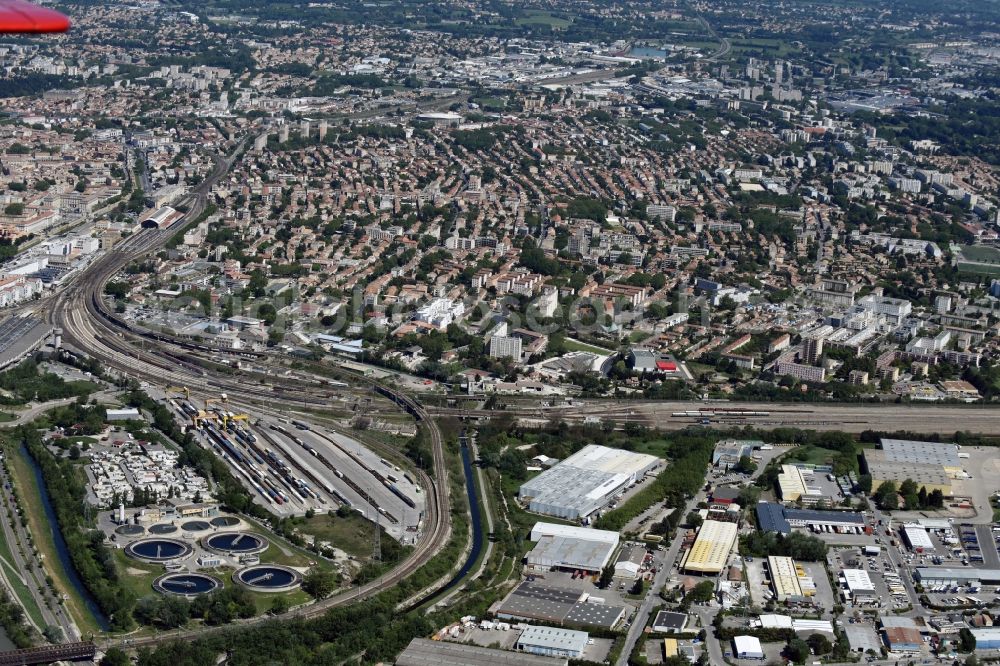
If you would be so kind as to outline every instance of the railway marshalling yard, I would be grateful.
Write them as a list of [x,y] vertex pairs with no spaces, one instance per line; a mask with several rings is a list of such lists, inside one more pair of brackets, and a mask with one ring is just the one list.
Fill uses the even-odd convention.
[[234,413],[235,407],[201,409],[196,398],[170,397],[168,403],[182,422],[191,422],[200,444],[220,456],[230,467],[233,473],[253,494],[255,501],[280,517],[304,515],[308,512],[326,513],[345,506],[383,527],[388,534],[405,545],[416,543],[423,525],[426,495],[415,475],[389,459],[374,452],[357,439],[336,432],[300,416],[295,418],[263,414]]
[[[903,403],[818,403],[736,402],[666,402],[637,399],[633,401],[575,400],[571,404],[544,408],[511,402],[504,411],[527,425],[545,424],[555,419],[570,422],[580,422],[607,419],[622,423],[633,422],[664,430],[678,430],[697,425],[716,427],[749,426],[764,429],[787,427],[820,430],[836,430],[853,433],[868,431],[894,432],[903,431],[928,434],[964,432],[991,435],[996,433],[999,421],[995,407],[976,405]],[[478,418],[488,415],[480,410],[456,408],[433,408],[433,413],[464,418]]]

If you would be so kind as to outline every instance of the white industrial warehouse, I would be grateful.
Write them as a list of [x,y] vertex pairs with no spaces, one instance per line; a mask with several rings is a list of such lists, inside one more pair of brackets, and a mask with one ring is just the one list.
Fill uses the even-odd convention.
[[619,536],[617,532],[539,522],[532,529],[530,539],[537,544],[526,558],[527,566],[536,569],[557,569],[580,570],[588,572],[599,572],[609,563],[619,544]]
[[543,626],[528,625],[517,639],[516,650],[549,657],[563,657],[573,659],[581,658],[589,640],[589,636],[587,632]]
[[520,486],[518,497],[534,512],[571,520],[584,518],[605,506],[619,494],[659,465],[660,460],[654,456],[596,445],[588,445],[560,463]]

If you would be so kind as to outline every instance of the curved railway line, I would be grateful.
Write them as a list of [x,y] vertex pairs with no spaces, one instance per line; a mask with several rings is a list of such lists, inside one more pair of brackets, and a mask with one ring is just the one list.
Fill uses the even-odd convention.
[[[214,376],[179,356],[185,351],[183,343],[175,341],[169,346],[177,351],[139,350],[127,341],[129,336],[142,337],[118,321],[108,312],[101,296],[103,286],[125,263],[156,246],[159,231],[137,233],[136,239],[147,233],[150,240],[138,240],[120,253],[110,254],[92,266],[80,279],[79,286],[67,290],[54,300],[51,312],[53,323],[62,326],[64,341],[100,360],[105,366],[155,385],[176,384],[187,386],[193,394],[209,396],[225,390],[231,402],[253,404],[266,401],[272,405],[299,407],[304,403],[327,404],[324,400],[312,398],[299,380],[272,378],[277,386],[284,385],[286,393],[297,397],[282,396],[264,387],[254,387],[231,377]],[[319,615],[329,609],[372,596],[395,585],[427,562],[447,543],[451,530],[447,476],[441,433],[422,406],[410,397],[359,375],[355,379],[371,385],[425,425],[430,435],[434,469],[426,512],[427,529],[408,559],[377,580],[289,613],[285,617],[307,618]],[[148,646],[170,640],[192,638],[217,629],[211,628],[161,633],[152,637],[131,639],[126,643],[129,648]],[[108,639],[103,645],[122,645],[122,640]],[[261,616],[241,624],[251,624],[269,619]]]
[[[192,394],[210,396],[225,390],[231,402],[258,405],[300,407],[304,404],[327,405],[328,401],[316,397],[313,390],[324,385],[324,379],[316,378],[312,386],[304,386],[301,378],[269,377],[269,385],[252,386],[240,379],[207,371],[189,360],[193,351],[221,351],[166,337],[151,331],[136,330],[110,313],[102,295],[105,284],[130,261],[158,248],[176,231],[169,229],[145,229],[123,241],[118,247],[93,263],[77,278],[74,285],[49,300],[48,319],[63,330],[63,341],[99,360],[105,367],[154,385],[181,385],[189,388]],[[394,586],[425,564],[447,544],[451,534],[449,486],[441,432],[421,404],[409,396],[362,375],[344,371],[353,379],[367,385],[409,413],[428,430],[432,453],[433,476],[422,477],[430,483],[425,514],[426,529],[408,559],[376,580],[288,613],[284,617],[306,618],[320,615],[329,609],[370,597]],[[144,638],[103,640],[102,646],[120,645],[131,649],[179,639],[191,639],[225,627],[167,632]],[[217,162],[217,170],[187,199],[192,202],[192,216],[204,208],[205,194],[212,183],[228,170],[232,163],[231,157]],[[245,625],[268,621],[266,615],[239,623]],[[136,341],[150,342],[150,348],[141,349],[134,346]]]

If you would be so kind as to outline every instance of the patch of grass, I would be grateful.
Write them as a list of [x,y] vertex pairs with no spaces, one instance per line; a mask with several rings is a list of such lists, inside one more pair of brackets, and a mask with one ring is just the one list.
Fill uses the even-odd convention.
[[[251,592],[258,614],[265,614],[270,610],[276,597],[284,597],[287,601],[289,607],[293,607],[305,603],[311,599],[310,595],[300,589],[294,591],[278,593],[264,593],[252,591]],[[227,585],[233,584],[231,580],[227,580]]]
[[973,245],[968,245],[961,248],[961,253],[964,258],[970,261],[979,262],[1000,264],[1000,250],[989,246]]
[[13,421],[17,419],[17,415],[4,412],[0,412],[0,423],[5,423]]
[[656,439],[648,440],[640,439],[635,442],[634,452],[648,454],[663,458],[666,457],[670,444],[666,439]]
[[696,379],[700,378],[707,374],[715,374],[716,368],[713,366],[696,362],[687,362],[686,365],[688,369]]
[[328,541],[335,547],[359,559],[368,559],[371,555],[375,525],[356,512],[352,511],[347,517],[340,517],[334,514],[317,514],[310,518],[306,518],[296,526],[301,532],[314,536],[317,540]]
[[572,351],[581,351],[588,352],[599,355],[606,355],[614,353],[613,351],[578,341],[570,338],[566,338],[564,343],[567,350]]
[[35,475],[22,450],[18,450],[9,456],[10,468],[25,506],[25,514],[34,543],[44,558],[46,573],[52,577],[58,592],[64,596],[66,608],[73,618],[83,635],[101,633],[101,629],[63,567],[56,550],[53,533],[59,529],[58,525],[50,525],[43,508],[41,492],[36,481]]
[[21,605],[36,626],[44,628],[46,624],[40,608],[35,600],[26,584],[21,579],[22,574],[28,576],[28,580],[33,583],[33,579],[25,572],[18,571],[15,567],[13,554],[4,533],[0,530],[0,556],[3,560],[4,576],[13,589]]
[[505,109],[507,105],[506,99],[498,97],[488,96],[474,97],[472,101],[486,111],[501,111]]
[[775,55],[786,56],[798,52],[799,50],[783,40],[758,38],[756,39],[735,39],[731,41],[732,48],[734,52],[742,52],[747,51],[751,52],[762,51]]
[[267,563],[278,564],[295,567],[308,567],[310,562],[315,560],[292,549],[287,553],[280,547],[273,542],[276,537],[271,537],[270,543],[267,550],[260,554],[260,559],[261,563]]
[[795,448],[789,453],[785,461],[789,463],[797,462],[816,465],[821,465],[832,464],[836,454],[830,450],[808,445]]
[[557,16],[549,12],[543,11],[528,11],[526,15],[517,19],[515,23],[520,26],[539,25],[547,25],[554,29],[564,29],[572,24],[573,20]]
[[271,563],[303,568],[311,567],[313,562],[321,568],[329,568],[329,562],[315,554],[287,542],[249,517],[243,517],[251,526],[250,530],[266,537],[269,542],[269,548],[259,555],[261,563]]
[[163,566],[144,563],[128,557],[122,549],[113,549],[113,555],[116,567],[119,573],[119,584],[124,588],[129,590],[138,598],[155,593],[151,585],[155,579],[165,573]]

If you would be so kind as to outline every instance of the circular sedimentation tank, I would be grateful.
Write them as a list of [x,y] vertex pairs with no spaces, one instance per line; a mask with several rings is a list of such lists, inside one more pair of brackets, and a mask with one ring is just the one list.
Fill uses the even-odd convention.
[[269,565],[265,564],[247,567],[238,571],[233,574],[233,580],[253,591],[266,592],[280,592],[296,589],[301,583],[301,575],[293,569],[279,565]]
[[133,542],[125,548],[126,554],[133,558],[150,562],[164,562],[184,558],[192,554],[193,550],[192,546],[180,540],[161,538],[148,538]]
[[222,532],[205,538],[201,541],[205,547],[215,552],[226,554],[242,555],[260,553],[268,548],[268,541],[262,536],[247,532]]
[[115,534],[126,536],[138,536],[145,533],[145,529],[142,525],[128,524],[119,525],[115,530]]
[[156,579],[153,583],[154,590],[163,594],[171,594],[180,596],[191,597],[209,593],[221,588],[222,583],[214,577],[198,573],[170,573]]
[[177,526],[172,524],[155,524],[148,529],[151,534],[161,535],[172,534],[177,532],[178,530]]
[[231,528],[239,526],[242,522],[239,518],[232,516],[218,516],[211,519],[210,522],[213,527],[220,528]]
[[211,526],[207,521],[199,520],[191,520],[182,524],[181,527],[184,531],[191,532],[200,532],[209,530]]

